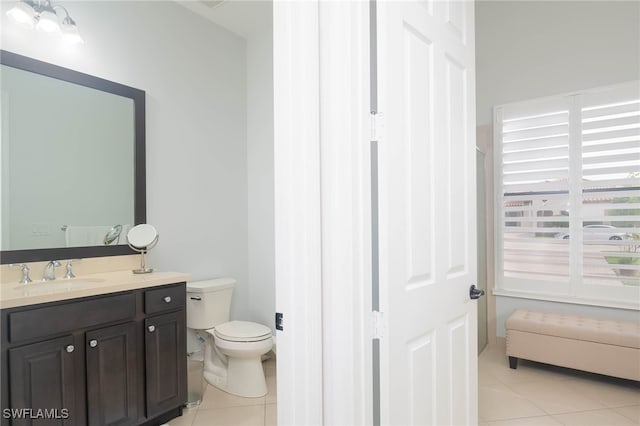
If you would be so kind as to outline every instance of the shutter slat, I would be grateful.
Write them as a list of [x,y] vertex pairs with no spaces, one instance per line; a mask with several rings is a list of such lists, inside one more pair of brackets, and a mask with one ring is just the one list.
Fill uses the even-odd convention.
[[542,181],[547,181],[561,179],[568,179],[568,167],[562,170],[558,170],[539,172],[523,173],[503,174],[503,181],[505,185],[529,182],[533,182],[534,183]]
[[568,191],[568,183],[561,181],[550,181],[530,184],[532,183],[522,184],[516,184],[504,185],[504,193],[533,192],[543,192],[564,191]]
[[601,143],[607,140],[619,138],[629,138],[637,141],[640,137],[640,129],[636,128],[630,129],[625,129],[602,132],[595,133],[589,134],[585,134],[582,138],[583,142],[597,142]]
[[503,166],[503,172],[528,172],[551,169],[560,169],[560,168],[568,170],[569,166],[568,158],[564,159],[538,159],[534,161],[530,161],[513,163],[505,163]]
[[568,111],[563,111],[549,115],[527,118],[511,120],[503,124],[503,132],[507,133],[524,129],[542,127],[553,125],[564,124],[568,124],[569,115]]
[[[529,222],[544,223],[555,222],[559,223],[561,222],[569,224],[568,216],[546,216],[542,217],[536,216],[516,216],[512,217],[506,216],[502,218],[504,222]],[[544,231],[545,227],[540,229]]]
[[[633,153],[632,155],[628,154],[611,154],[605,153],[596,157],[583,157],[582,161],[583,165],[587,165],[607,163],[623,162],[628,161],[633,157]],[[640,160],[640,154],[637,154],[637,159]]]
[[581,115],[583,120],[588,119],[605,116],[612,115],[632,113],[638,111],[639,108],[638,103],[630,103],[632,104],[620,105],[611,107],[595,109],[587,110],[583,110]]
[[503,134],[504,142],[510,142],[519,141],[529,139],[555,136],[568,135],[569,127],[567,122],[566,124],[550,126],[548,127],[536,128],[525,130],[517,131],[509,133]]
[[503,230],[504,232],[521,233],[525,233],[527,232],[532,233],[553,233],[555,234],[568,232],[569,228],[555,227],[541,227],[537,228],[535,227],[516,226],[512,227],[504,227]]
[[540,158],[555,158],[562,157],[568,159],[569,151],[568,146],[564,146],[558,147],[523,151],[516,151],[503,154],[503,159],[505,163],[510,163],[516,161],[536,160]]
[[597,176],[604,175],[625,174],[624,178],[633,173],[638,173],[640,170],[640,164],[635,164],[637,165],[633,165],[614,167],[593,168],[583,169],[583,178],[588,179],[589,177],[593,177]]
[[552,136],[544,138],[532,138],[532,139],[516,141],[512,142],[504,141],[503,148],[504,153],[514,152],[551,148],[563,147],[568,149],[568,138],[566,134],[562,136]]
[[[632,186],[630,187],[638,186],[640,180],[636,178],[629,177],[624,179],[603,180],[595,181],[583,181],[582,184],[584,190],[590,190],[592,191],[609,187],[618,188]],[[617,196],[622,196],[622,191],[616,192]],[[606,192],[605,190],[597,192]],[[633,194],[628,195],[633,197]],[[627,193],[626,191],[623,193]]]
[[598,129],[603,129],[611,127],[620,126],[627,126],[631,125],[640,126],[640,115],[631,115],[633,116],[614,118],[610,118],[600,117],[603,119],[596,121],[584,122],[584,119],[582,125],[583,131],[586,130],[588,131]]

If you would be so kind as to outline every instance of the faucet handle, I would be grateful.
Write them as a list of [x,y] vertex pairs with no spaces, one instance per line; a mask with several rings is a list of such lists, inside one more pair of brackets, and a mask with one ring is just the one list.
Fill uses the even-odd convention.
[[33,281],[30,279],[29,274],[30,269],[27,264],[21,263],[23,264],[11,264],[8,266],[13,267],[19,267],[21,268],[22,276],[21,280],[19,282],[22,284],[27,284]]
[[73,274],[72,267],[74,261],[78,261],[81,259],[68,259],[66,265],[66,272],[64,276],[62,277],[65,279],[70,279],[75,278],[75,275]]

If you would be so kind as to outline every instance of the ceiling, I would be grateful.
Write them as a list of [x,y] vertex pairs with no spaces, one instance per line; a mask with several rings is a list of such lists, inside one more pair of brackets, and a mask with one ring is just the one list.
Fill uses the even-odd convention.
[[254,35],[262,32],[266,29],[270,28],[272,15],[272,0],[176,0],[176,2],[186,8],[227,29],[245,38],[249,38]]

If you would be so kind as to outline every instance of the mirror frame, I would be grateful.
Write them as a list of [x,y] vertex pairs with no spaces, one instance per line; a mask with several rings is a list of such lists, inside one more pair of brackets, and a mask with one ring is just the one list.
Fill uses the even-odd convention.
[[[132,99],[134,104],[134,225],[146,223],[146,185],[145,142],[146,135],[145,122],[145,92],[141,90],[97,77],[41,61],[4,50],[0,50],[0,64],[49,77]],[[0,264],[84,258],[136,254],[128,245],[115,245],[113,246],[95,246],[48,248],[13,250],[0,251]]]

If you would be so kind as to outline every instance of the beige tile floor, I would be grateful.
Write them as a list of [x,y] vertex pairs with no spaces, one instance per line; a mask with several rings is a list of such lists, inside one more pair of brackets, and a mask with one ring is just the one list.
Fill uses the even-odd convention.
[[[640,425],[640,384],[633,382],[521,360],[517,370],[511,370],[506,359],[504,343],[485,349],[479,357],[479,426],[497,426],[520,425],[543,426],[552,425],[593,426]],[[276,374],[275,359],[271,358],[264,363],[269,394],[261,398],[240,398],[225,393],[207,385],[201,406],[185,410],[183,416],[170,422],[170,426],[269,426],[276,425]]]
[[276,365],[274,356],[263,362],[268,390],[267,396],[257,398],[242,398],[223,392],[210,385],[206,385],[201,405],[191,408],[185,409],[182,416],[169,422],[170,426],[277,426],[276,415],[276,396],[277,392],[276,377]]
[[521,360],[516,371],[509,368],[505,353],[504,340],[502,343],[486,349],[479,357],[479,422],[481,426],[527,425],[544,426],[548,425],[603,426],[626,425],[640,425],[640,383]]

